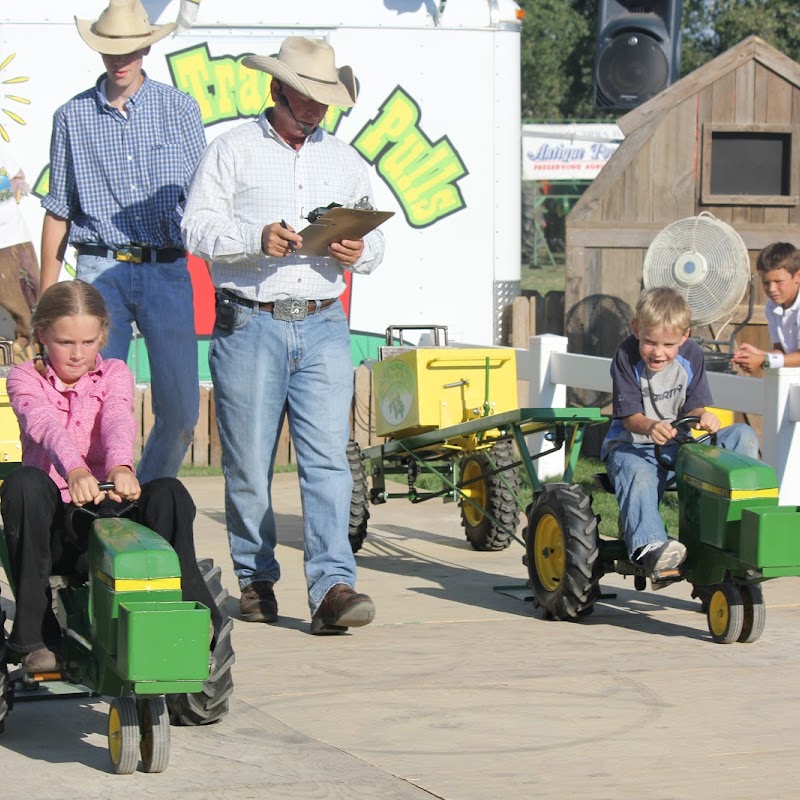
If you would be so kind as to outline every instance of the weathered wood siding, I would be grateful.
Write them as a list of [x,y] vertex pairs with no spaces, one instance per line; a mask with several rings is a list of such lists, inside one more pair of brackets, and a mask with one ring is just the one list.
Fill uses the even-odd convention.
[[[565,317],[569,320],[571,310],[584,299],[605,296],[618,299],[633,307],[641,289],[642,268],[647,248],[658,233],[671,222],[706,211],[735,227],[749,251],[752,273],[759,250],[773,241],[790,241],[800,247],[800,205],[709,205],[701,203],[703,127],[706,123],[791,125],[795,143],[800,142],[800,66],[756,37],[751,37],[619,120],[627,137],[567,218]],[[755,281],[755,315],[738,338],[764,347],[769,344],[763,313],[764,295],[759,281]],[[593,352],[590,343],[571,338],[571,350],[607,356],[609,352]],[[746,296],[733,320],[741,320],[746,310]],[[695,332],[714,338],[714,328]]]

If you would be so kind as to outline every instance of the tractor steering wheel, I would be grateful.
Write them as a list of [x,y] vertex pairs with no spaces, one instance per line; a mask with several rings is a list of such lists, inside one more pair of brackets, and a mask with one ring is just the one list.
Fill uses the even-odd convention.
[[691,415],[678,418],[671,423],[672,427],[679,429],[677,435],[665,445],[656,445],[654,453],[657,463],[664,468],[670,470],[674,470],[674,463],[670,463],[664,456],[663,449],[670,447],[679,447],[688,444],[702,444],[708,442],[713,445],[716,444],[716,433],[707,432],[701,436],[695,438],[690,433],[680,430],[680,426],[697,424],[700,420],[700,416]]
[[[106,499],[96,506],[89,504],[74,508],[72,513],[84,514],[94,519],[100,518],[121,517],[128,513],[131,509],[137,506],[137,501],[133,500],[124,500],[119,503]],[[106,481],[98,481],[98,488],[102,491],[114,490],[114,483]]]

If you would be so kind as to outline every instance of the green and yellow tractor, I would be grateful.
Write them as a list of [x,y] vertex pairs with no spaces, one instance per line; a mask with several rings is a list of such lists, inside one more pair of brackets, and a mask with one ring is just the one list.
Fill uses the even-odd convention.
[[[800,575],[800,510],[794,506],[779,506],[779,485],[773,468],[757,460],[709,444],[710,435],[696,439],[681,431],[675,441],[675,484],[679,501],[679,527],[677,538],[687,547],[687,557],[681,568],[653,576],[654,589],[682,579],[691,582],[706,611],[711,638],[717,643],[754,642],[762,635],[766,613],[761,583],[770,578]],[[535,602],[542,616],[563,620],[577,620],[591,612],[600,595],[599,581],[605,573],[633,575],[636,589],[645,589],[647,577],[641,567],[632,563],[622,539],[602,539],[598,534],[598,520],[592,510],[591,500],[578,485],[548,484],[530,507],[525,535],[527,565]],[[680,429],[697,421],[697,417],[686,417],[672,423]],[[605,476],[595,476],[600,488],[610,489]],[[666,459],[662,448],[657,457]]]
[[[161,772],[168,767],[170,748],[170,724],[201,725],[217,721],[226,714],[233,687],[231,672],[234,656],[231,641],[232,622],[223,611],[226,592],[220,584],[220,570],[209,560],[198,562],[212,596],[223,613],[223,624],[211,650],[210,610],[200,603],[182,600],[180,567],[177,554],[162,537],[131,519],[116,516],[96,519],[90,529],[87,573],[61,576],[55,606],[61,629],[62,667],[58,672],[31,674],[13,666],[20,660],[0,639],[0,731],[17,694],[30,698],[32,690],[45,693],[50,682],[86,687],[93,694],[111,697],[108,719],[108,744],[112,770],[119,775],[133,773],[141,761],[144,772]],[[0,546],[5,572],[12,584],[5,546]],[[6,615],[0,611],[0,638]]]
[[[170,725],[202,725],[217,721],[226,714],[233,687],[231,672],[234,656],[230,639],[233,625],[223,606],[227,593],[220,583],[220,569],[207,559],[197,563],[223,618],[211,649],[210,610],[200,603],[183,601],[178,555],[162,537],[130,518],[134,505],[114,508],[111,516],[85,520],[89,531],[88,558],[80,573],[55,578],[54,606],[61,629],[62,668],[58,672],[30,674],[15,666],[20,660],[5,644],[5,612],[0,608],[0,733],[15,699],[52,696],[62,697],[78,686],[80,692],[109,696],[108,741],[112,770],[118,774],[133,773],[141,761],[144,772],[161,772],[169,765]],[[0,483],[21,461],[18,426],[5,391],[8,366],[0,367]],[[0,557],[10,588],[15,591],[4,535],[0,528]],[[117,505],[106,500],[107,510]],[[100,484],[103,489],[113,488],[112,484]]]

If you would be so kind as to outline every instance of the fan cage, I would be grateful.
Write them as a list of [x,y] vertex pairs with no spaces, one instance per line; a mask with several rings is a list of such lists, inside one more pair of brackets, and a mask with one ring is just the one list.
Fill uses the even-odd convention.
[[[692,321],[695,325],[712,323],[730,314],[742,300],[750,280],[750,263],[747,249],[741,237],[731,226],[704,211],[700,216],[686,218],[672,223],[659,233],[648,248],[643,269],[643,283],[645,288],[668,286],[679,292],[686,300],[692,311]],[[677,262],[688,254],[702,254],[707,266],[707,274],[703,281],[692,286],[682,281],[676,271]]]

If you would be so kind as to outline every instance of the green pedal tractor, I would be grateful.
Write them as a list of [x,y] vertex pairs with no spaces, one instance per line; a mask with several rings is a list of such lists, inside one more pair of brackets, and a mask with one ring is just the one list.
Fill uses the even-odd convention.
[[[699,421],[697,417],[685,417],[672,423],[680,430],[675,442],[675,481],[679,502],[679,539],[687,548],[687,558],[680,568],[652,576],[653,589],[684,579],[694,584],[694,595],[702,599],[712,640],[719,643],[754,642],[762,635],[766,614],[761,582],[774,577],[800,575],[800,509],[778,504],[779,489],[775,471],[763,462],[705,443],[714,440],[710,434],[695,439],[681,428]],[[637,590],[646,588],[646,577],[641,567],[631,563],[622,539],[600,539],[591,501],[578,485],[547,484],[530,509],[525,535],[527,564],[535,603],[541,616],[563,620],[576,620],[589,614],[601,596],[599,582],[604,574],[613,572],[633,576]],[[606,475],[595,476],[599,487],[610,491]],[[655,450],[658,458],[666,465],[666,447]]]
[[[17,694],[45,693],[50,682],[83,686],[93,694],[112,697],[108,718],[108,748],[113,771],[119,774],[134,773],[141,759],[144,772],[161,772],[168,766],[170,749],[170,724],[201,725],[217,721],[227,713],[232,687],[231,668],[234,658],[231,642],[232,622],[223,611],[226,594],[220,585],[220,570],[209,560],[198,562],[208,586],[223,615],[223,624],[211,652],[210,610],[202,604],[182,600],[180,567],[177,554],[160,535],[124,516],[112,516],[91,521],[86,573],[62,576],[55,606],[61,629],[62,669],[56,673],[29,674],[12,667],[16,660],[10,650],[0,662],[0,731]],[[6,550],[2,545],[3,565],[11,582]],[[0,637],[6,616],[0,611]],[[5,647],[0,638],[0,657]]]

